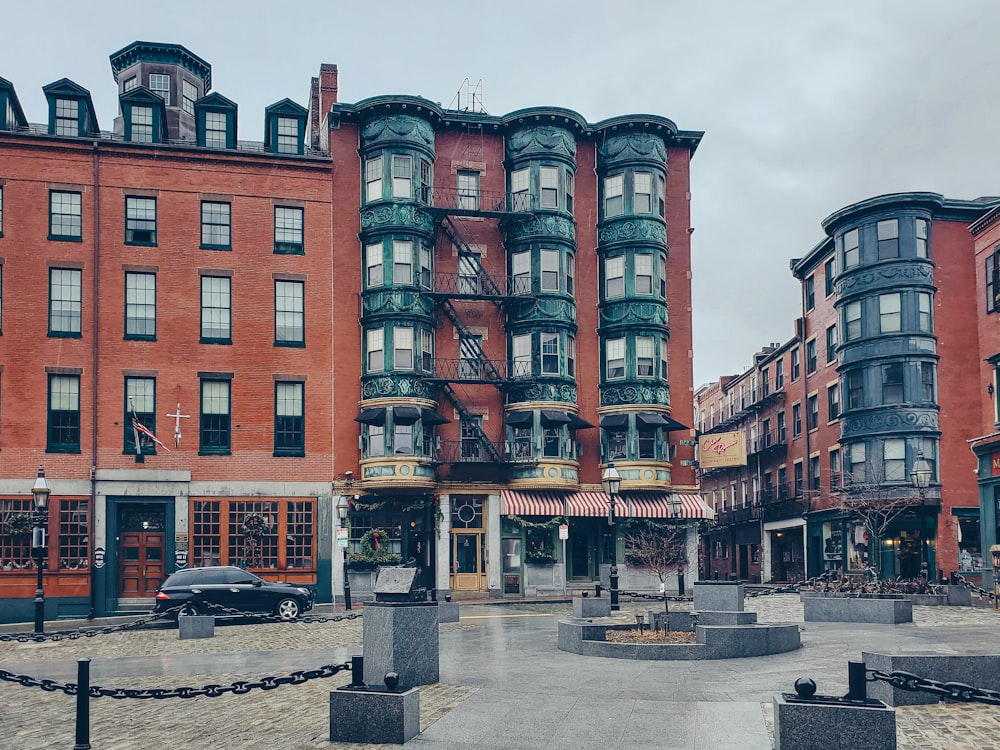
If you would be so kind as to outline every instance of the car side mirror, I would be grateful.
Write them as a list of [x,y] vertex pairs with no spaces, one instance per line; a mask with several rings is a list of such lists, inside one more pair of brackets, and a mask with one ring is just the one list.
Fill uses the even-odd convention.
[[255,579],[253,582],[253,586],[256,587],[261,587],[263,582],[259,579]]

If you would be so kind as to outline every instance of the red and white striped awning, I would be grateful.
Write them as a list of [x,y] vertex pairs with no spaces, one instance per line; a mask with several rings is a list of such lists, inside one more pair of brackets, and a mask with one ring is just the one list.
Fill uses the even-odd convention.
[[501,490],[501,515],[533,516],[559,516],[564,514],[564,502],[565,494],[540,490],[525,491],[507,490]]
[[629,516],[640,518],[668,518],[675,517],[672,512],[671,504],[676,505],[679,499],[679,518],[688,519],[713,519],[715,515],[711,508],[704,502],[700,496],[695,494],[642,492],[631,493],[623,497],[627,506]]
[[577,492],[568,496],[567,501],[568,516],[581,517],[599,517],[606,516],[609,511],[609,498],[604,492]]

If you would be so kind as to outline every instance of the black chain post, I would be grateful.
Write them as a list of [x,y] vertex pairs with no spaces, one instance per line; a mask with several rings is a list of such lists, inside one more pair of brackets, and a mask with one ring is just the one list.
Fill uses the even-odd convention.
[[78,666],[76,701],[76,718],[75,735],[76,743],[73,750],[91,750],[89,734],[90,722],[89,704],[90,698],[90,658],[81,658],[77,660]]
[[867,672],[865,662],[848,661],[849,683],[849,690],[845,698],[858,701],[867,699]]

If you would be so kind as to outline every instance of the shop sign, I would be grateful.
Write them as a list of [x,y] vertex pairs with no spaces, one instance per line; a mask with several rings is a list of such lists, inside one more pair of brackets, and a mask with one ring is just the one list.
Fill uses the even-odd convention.
[[700,467],[704,469],[733,466],[747,466],[747,460],[745,434],[742,430],[701,436],[699,440],[699,451]]

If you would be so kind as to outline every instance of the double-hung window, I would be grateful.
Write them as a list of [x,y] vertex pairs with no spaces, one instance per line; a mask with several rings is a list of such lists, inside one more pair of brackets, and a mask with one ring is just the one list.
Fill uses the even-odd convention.
[[915,226],[916,257],[925,258],[929,257],[928,243],[929,229],[929,221],[922,219],[915,219]]
[[996,312],[1000,311],[1000,244],[994,248],[994,252],[986,258],[985,265],[986,293],[986,308],[987,312]]
[[298,118],[281,117],[277,117],[277,153],[290,154],[299,154],[299,122]]
[[408,155],[393,154],[391,158],[392,176],[392,198],[409,199],[413,197],[412,186],[412,157]]
[[922,401],[926,403],[932,403],[936,401],[935,386],[935,363],[925,362],[921,364],[921,393]]
[[604,178],[603,184],[604,200],[604,219],[616,217],[624,213],[624,176],[620,174]]
[[229,141],[229,117],[225,112],[209,111],[205,111],[205,146],[209,148],[227,148]]
[[575,179],[573,171],[566,170],[565,175],[566,207],[567,212],[572,213],[574,206],[574,198],[575,188],[574,183]]
[[429,373],[434,373],[434,336],[432,331],[425,329],[421,329],[421,367],[424,372]]
[[80,106],[78,100],[72,99],[57,98],[55,101],[55,111],[54,134],[60,136],[70,136],[74,137],[80,135],[80,121],[79,112]]
[[274,252],[285,254],[302,254],[304,250],[303,235],[304,211],[303,207],[294,207],[276,206],[274,210]]
[[195,116],[194,104],[199,98],[197,86],[184,79],[182,82],[182,110],[189,115]]
[[380,424],[372,424],[367,427],[368,438],[367,443],[367,457],[381,457],[385,455],[385,426]]
[[47,452],[63,452],[78,453],[80,449],[80,375],[64,375],[50,374],[48,380],[48,403]]
[[608,380],[621,379],[625,377],[625,338],[608,339],[605,344],[606,356],[606,377]]
[[832,421],[838,418],[840,413],[840,406],[839,385],[835,384],[827,387],[828,405],[828,420]]
[[848,303],[845,307],[844,317],[845,325],[845,341],[851,341],[861,338],[862,334],[862,305],[861,301],[855,301]]
[[276,280],[275,285],[275,344],[287,346],[304,346],[305,342],[304,333],[304,282],[296,281]]
[[433,255],[430,248],[422,243],[419,247],[419,283],[422,288],[429,290],[433,289]]
[[901,438],[893,438],[891,439],[886,439],[883,444],[883,468],[885,481],[890,482],[902,482],[906,480],[905,461],[905,440]]
[[837,344],[836,325],[826,328],[826,361],[828,365],[836,360],[836,348]]
[[526,295],[531,293],[531,258],[529,250],[511,254],[512,293],[516,295]]
[[625,260],[624,256],[606,257],[605,264],[605,295],[606,299],[622,298],[625,293]]
[[366,339],[367,361],[367,371],[370,373],[383,371],[384,367],[384,331],[381,327],[367,330]]
[[844,269],[849,269],[858,265],[860,261],[859,242],[859,229],[854,229],[847,232],[842,236],[843,254],[843,265]]
[[791,350],[791,379],[794,383],[800,376],[800,352],[798,348]]
[[82,333],[82,272],[78,269],[67,269],[51,268],[49,274],[49,335],[59,337],[80,337]]
[[82,237],[82,216],[81,193],[75,192],[50,191],[49,240],[68,240],[79,241]]
[[407,286],[413,284],[413,245],[412,241],[393,240],[393,284],[398,286],[401,285]]
[[653,182],[651,173],[641,172],[636,172],[633,176],[634,193],[633,200],[633,213],[640,214],[645,214],[652,213],[653,209]]
[[558,208],[559,168],[547,166],[542,166],[540,169],[540,208]]
[[917,292],[918,314],[918,330],[922,332],[933,333],[933,324],[931,300],[931,294],[926,292]]
[[901,294],[898,292],[879,295],[880,329],[881,333],[899,332],[901,329]]
[[220,276],[201,276],[201,343],[211,343],[230,344],[232,340],[231,319],[231,278]]
[[131,105],[129,109],[130,115],[129,141],[137,143],[153,143],[154,139],[153,120],[154,122],[153,107]]
[[807,429],[811,430],[819,428],[819,416],[818,395],[815,394],[808,397],[807,402],[808,411],[807,414]]
[[558,333],[543,332],[540,336],[542,369],[542,374],[559,374],[560,369],[559,364],[560,354],[559,337]]
[[813,275],[809,275],[804,281],[805,307],[806,311],[812,310],[815,306],[815,279]]
[[845,457],[848,463],[846,468],[851,480],[856,483],[863,483],[867,480],[866,461],[866,444],[862,442],[850,444],[845,450]]
[[200,454],[229,454],[231,450],[231,382],[227,380],[201,379]]
[[149,74],[149,86],[151,91],[161,97],[164,101],[166,105],[170,106],[170,76],[162,74]]
[[511,210],[517,212],[529,211],[531,207],[530,196],[530,169],[525,168],[513,171],[510,176],[511,194]]
[[432,205],[433,201],[433,170],[431,162],[421,158],[419,163],[420,175],[420,182],[419,186],[420,194],[420,201],[426,205]]
[[567,335],[567,375],[571,377],[575,377],[575,366],[576,352],[575,337],[571,335]]
[[836,258],[830,258],[824,265],[824,272],[825,296],[828,297],[832,295],[835,290],[835,286],[834,282],[836,274]]
[[552,249],[541,249],[541,290],[558,292],[560,287],[559,280],[559,259],[560,251]]
[[531,334],[518,334],[511,337],[512,376],[516,378],[528,377],[532,375],[531,358]]
[[393,439],[394,453],[398,455],[413,455],[414,449],[414,445],[413,434],[414,430],[413,423],[401,423],[397,421],[394,425]]
[[304,436],[304,382],[275,382],[274,456],[303,456],[305,451]]
[[457,172],[457,208],[462,209],[475,211],[479,209],[480,187],[480,173],[476,171],[461,170]]
[[369,157],[365,162],[366,202],[371,202],[383,199],[382,189],[383,181],[383,163],[382,156]]
[[477,295],[481,293],[481,289],[480,272],[482,268],[480,258],[478,253],[470,252],[460,252],[458,256],[458,292],[462,294]]
[[904,368],[902,364],[895,363],[881,366],[882,378],[882,404],[902,403],[904,400]]
[[646,378],[650,378],[654,376],[654,338],[651,336],[637,336],[635,340],[636,360],[636,373],[637,377]]
[[150,197],[126,197],[126,215],[125,244],[152,245],[157,245],[157,205],[156,198]]
[[202,201],[201,206],[201,247],[213,249],[228,249],[232,248],[231,235],[231,204],[227,202],[218,202]]
[[806,342],[806,357],[807,373],[811,374],[815,372],[818,365],[817,348],[815,339],[812,339]]
[[860,370],[855,370],[847,373],[846,378],[847,400],[847,408],[851,410],[856,409],[864,408],[864,373]]
[[575,257],[571,252],[565,255],[566,261],[566,290],[567,294],[572,295],[575,293]]
[[156,273],[143,273],[127,272],[125,278],[125,339],[141,339],[152,340],[156,338]]
[[793,437],[799,437],[802,432],[801,404],[797,403],[792,406]]
[[897,258],[899,255],[898,232],[898,219],[891,219],[877,222],[878,256],[879,260],[886,259]]
[[412,370],[414,366],[414,328],[406,326],[396,326],[393,330],[393,369],[398,370]]
[[634,263],[635,285],[634,293],[637,295],[653,295],[654,266],[652,254],[642,253],[634,255]]
[[383,244],[380,242],[366,245],[366,284],[367,288],[371,288],[383,286],[384,269]]
[[[126,454],[145,454],[154,455],[156,451],[156,443],[139,432],[132,424],[133,417],[152,433],[156,434],[155,379],[146,377],[126,377],[125,382],[124,446],[122,451]],[[136,442],[137,435],[139,450]]]

